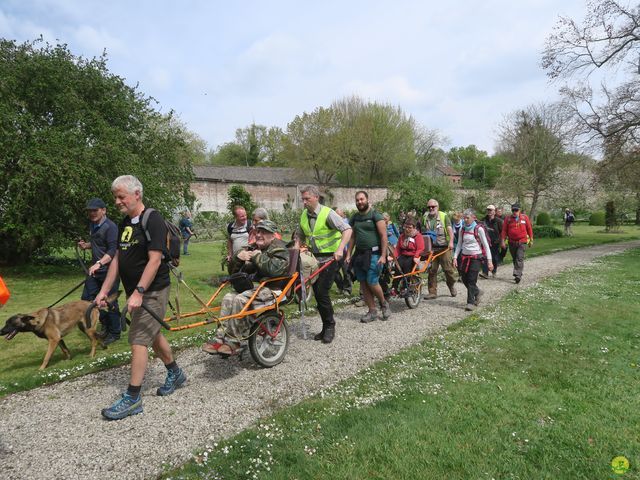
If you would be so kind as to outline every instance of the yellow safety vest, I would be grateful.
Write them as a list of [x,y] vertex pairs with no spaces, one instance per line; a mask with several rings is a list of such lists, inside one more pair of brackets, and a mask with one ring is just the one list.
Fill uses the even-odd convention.
[[326,222],[328,216],[331,211],[330,207],[322,206],[315,223],[313,231],[311,231],[306,208],[303,211],[300,218],[300,226],[311,247],[313,253],[334,253],[337,249],[340,243],[342,236],[340,231],[329,228]]

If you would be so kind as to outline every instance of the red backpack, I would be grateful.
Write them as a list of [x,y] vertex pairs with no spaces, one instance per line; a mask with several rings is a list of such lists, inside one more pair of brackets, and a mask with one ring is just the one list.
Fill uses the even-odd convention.
[[[484,244],[481,240],[478,233],[479,229],[482,228],[484,232],[489,247],[491,247],[491,240],[484,225],[485,224],[477,223],[475,227],[474,226],[473,234],[477,242],[481,249],[483,257],[486,259],[487,257],[485,249]],[[465,234],[471,234],[471,232],[467,232],[463,225],[462,229],[463,235],[463,239]]]

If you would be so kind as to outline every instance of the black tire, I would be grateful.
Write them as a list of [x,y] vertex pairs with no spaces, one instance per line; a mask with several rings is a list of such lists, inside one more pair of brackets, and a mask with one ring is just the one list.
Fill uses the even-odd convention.
[[[275,312],[269,312],[260,316],[256,322],[252,325],[249,340],[248,339],[250,353],[255,362],[263,367],[270,368],[282,362],[287,352],[289,341],[289,328],[282,312],[280,318]],[[272,338],[271,334],[276,331],[280,328],[276,336]]]
[[419,275],[414,275],[407,278],[408,288],[407,296],[405,298],[405,302],[407,306],[411,309],[415,309],[419,304],[421,300],[422,280]]

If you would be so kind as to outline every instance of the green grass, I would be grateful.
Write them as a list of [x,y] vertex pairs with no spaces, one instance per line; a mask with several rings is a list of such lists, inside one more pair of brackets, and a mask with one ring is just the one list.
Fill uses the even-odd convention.
[[[65,361],[59,349],[54,353],[46,372],[37,372],[46,350],[46,342],[28,333],[18,334],[10,343],[1,339],[3,347],[0,351],[0,396],[75,377],[107,368],[128,363],[129,349],[126,339],[111,345],[108,350],[99,350],[94,360],[88,357],[90,346],[85,336],[77,330],[64,338],[74,357],[69,361]],[[83,279],[80,267],[72,265],[28,265],[14,268],[5,268],[0,272],[12,293],[10,300],[1,311],[3,320],[16,313],[27,313],[49,305],[57,300]],[[190,256],[182,257],[181,269],[188,284],[205,300],[214,291],[208,282],[212,275],[220,275],[220,241],[190,243]],[[624,233],[610,234],[598,233],[603,228],[578,225],[574,227],[575,237],[554,239],[540,239],[535,242],[535,246],[526,253],[528,257],[552,252],[608,242],[614,242],[640,238],[640,229],[626,225]],[[200,344],[207,338],[212,327],[175,332],[168,332],[167,336],[174,347],[178,349]],[[197,309],[198,303],[182,288],[180,294],[181,312]],[[64,301],[80,298],[79,289]],[[175,297],[176,289],[174,284],[171,298]],[[69,259],[74,257],[68,252]]]
[[[360,372],[355,377],[262,421],[229,440],[206,446],[179,470],[167,472],[164,478],[375,479],[401,478],[454,479],[482,478],[545,479],[639,478],[640,442],[636,429],[640,421],[638,326],[640,311],[640,249],[601,259],[593,265],[573,269],[526,290],[512,292],[495,307],[486,308],[442,333]],[[623,476],[613,474],[610,461],[621,454],[629,460],[632,468]]]
[[[30,333],[21,333],[8,342],[1,339],[3,347],[0,351],[0,396],[75,377],[114,366],[129,363],[130,351],[126,338],[109,346],[107,350],[98,349],[95,359],[89,358],[90,344],[86,336],[78,330],[65,337],[65,342],[71,351],[73,359],[65,361],[59,348],[54,354],[45,372],[37,371],[46,351],[46,342]],[[84,275],[78,265],[31,265],[3,269],[2,275],[12,294],[6,305],[1,311],[4,319],[16,313],[27,313],[52,304],[82,280]],[[208,282],[213,275],[221,275],[220,258],[220,242],[190,243],[190,255],[181,257],[181,269],[189,285],[206,301],[214,291]],[[212,327],[200,328],[179,332],[165,332],[172,345],[177,349],[200,344],[209,336],[208,332]],[[180,302],[182,312],[197,309],[198,303],[181,287]],[[80,298],[80,288],[60,303]],[[175,281],[172,287],[172,300],[176,295]]]

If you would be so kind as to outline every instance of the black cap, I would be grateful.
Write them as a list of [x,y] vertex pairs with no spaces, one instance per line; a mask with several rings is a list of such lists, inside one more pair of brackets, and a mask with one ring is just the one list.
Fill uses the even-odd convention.
[[98,198],[92,198],[87,202],[86,207],[87,210],[93,210],[102,208],[106,208],[106,204],[105,203],[102,199]]
[[518,203],[514,203],[513,205],[512,203],[511,209],[514,210],[520,210],[520,204]]

